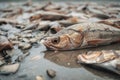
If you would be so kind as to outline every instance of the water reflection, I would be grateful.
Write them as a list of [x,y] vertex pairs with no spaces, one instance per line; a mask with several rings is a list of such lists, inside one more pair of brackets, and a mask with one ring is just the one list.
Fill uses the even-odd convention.
[[76,68],[80,67],[80,65],[78,64],[76,64],[76,58],[79,53],[79,51],[61,51],[57,52],[51,51],[46,51],[48,52],[44,52],[46,53],[45,58],[59,65],[67,67]]
[[113,73],[113,72],[102,69],[95,69],[87,65],[82,65],[84,68],[93,74],[97,76],[99,76],[105,78],[112,78],[110,79],[114,78],[112,79],[116,80],[120,79],[120,76],[117,74]]
[[93,75],[98,76],[102,78],[114,80],[119,80],[120,78],[120,76],[110,72],[102,71],[91,68],[87,66],[85,66],[78,64],[77,63],[76,57],[81,53],[85,53],[84,52],[92,50],[92,51],[99,50],[120,50],[120,46],[119,48],[120,43],[116,43],[111,45],[106,46],[102,46],[97,48],[81,49],[82,50],[67,51],[59,51],[57,52],[53,51],[48,51],[44,53],[46,53],[44,57],[48,60],[49,60],[54,63],[59,65],[62,66],[73,68],[80,68],[81,67],[93,74]]
[[93,51],[98,50],[96,51],[101,50],[120,50],[120,46],[119,48],[120,43],[116,43],[114,44],[105,46],[101,46],[96,48],[91,48],[78,50],[66,51],[56,51],[58,52],[52,51],[48,51],[44,52],[47,54],[45,54],[45,58],[59,65],[67,67],[76,68],[81,66],[76,63],[76,61],[77,63],[76,58],[78,55],[79,54],[83,53],[87,51]]

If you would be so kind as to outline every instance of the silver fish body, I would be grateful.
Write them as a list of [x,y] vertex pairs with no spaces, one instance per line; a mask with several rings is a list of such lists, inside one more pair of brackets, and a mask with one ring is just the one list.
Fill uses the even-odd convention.
[[56,34],[45,38],[43,40],[42,38],[42,43],[47,47],[50,49],[55,50],[69,50],[78,49],[92,47],[96,47],[96,46],[109,44],[113,42],[117,42],[120,41],[120,29],[117,28],[112,26],[101,23],[80,23],[82,24],[77,24],[64,29],[60,31]]

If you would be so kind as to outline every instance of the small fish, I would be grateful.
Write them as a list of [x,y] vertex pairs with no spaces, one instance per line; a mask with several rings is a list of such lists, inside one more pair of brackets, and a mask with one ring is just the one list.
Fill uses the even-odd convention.
[[48,49],[53,50],[69,50],[78,49],[91,47],[95,47],[101,45],[105,45],[109,44],[113,42],[117,42],[120,41],[120,29],[104,24],[100,23],[83,23],[79,24],[73,25],[64,29],[60,31],[54,35],[47,37],[46,37],[41,40],[41,44],[42,42]]
[[109,70],[116,73],[120,75],[120,50],[104,50],[100,51],[89,51],[85,53],[78,55],[78,57],[77,58],[79,63],[88,64],[92,66],[95,66]]
[[70,18],[70,16],[66,16],[66,15],[53,12],[44,12],[42,11],[38,13],[33,15],[29,18],[30,21],[39,20],[37,19],[46,20],[54,21],[57,20],[61,20]]
[[29,30],[34,30],[38,28],[39,24],[40,23],[34,23],[24,28],[22,31]]
[[9,19],[4,18],[0,18],[0,25],[3,24],[10,24],[19,25],[21,24],[17,22],[17,21]]

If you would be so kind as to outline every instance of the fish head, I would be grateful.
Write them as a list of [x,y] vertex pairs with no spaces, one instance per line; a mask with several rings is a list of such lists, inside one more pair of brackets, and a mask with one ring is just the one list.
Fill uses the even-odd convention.
[[110,61],[116,59],[118,56],[115,54],[116,52],[112,50],[104,50],[100,51],[89,51],[85,53],[78,55],[78,57],[77,58],[80,63],[94,64],[95,63],[102,63]]
[[46,49],[53,50],[69,50],[76,49],[81,45],[82,39],[83,38],[81,34],[77,32],[71,31],[69,32],[68,30],[65,34],[57,35],[52,36],[43,38],[41,41],[41,43],[42,43],[48,48]]

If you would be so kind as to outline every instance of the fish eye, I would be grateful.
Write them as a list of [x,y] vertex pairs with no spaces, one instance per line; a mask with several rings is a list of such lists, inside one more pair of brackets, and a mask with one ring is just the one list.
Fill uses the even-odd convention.
[[56,34],[58,32],[53,28],[51,28],[50,31],[52,34]]
[[58,36],[56,39],[55,37],[52,41],[53,44],[56,44],[60,42],[60,38]]

